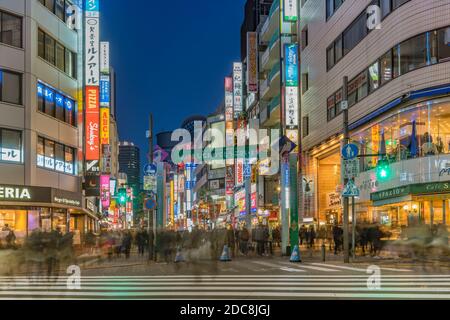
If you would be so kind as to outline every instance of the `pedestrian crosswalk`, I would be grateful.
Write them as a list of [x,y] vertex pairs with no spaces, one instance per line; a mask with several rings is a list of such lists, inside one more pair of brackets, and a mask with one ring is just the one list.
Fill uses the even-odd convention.
[[338,299],[450,299],[450,275],[411,275],[407,274],[387,275],[382,277],[377,287],[372,286],[367,275],[360,274],[348,275],[338,275],[334,274],[322,275],[295,274],[289,275],[269,275],[204,275],[200,276],[186,275],[156,276],[89,276],[81,278],[80,287],[76,289],[68,287],[67,277],[61,277],[55,281],[49,281],[45,279],[30,279],[26,277],[0,277],[0,299],[12,299],[16,300],[27,299],[133,299],[300,299]]
[[[293,263],[281,261],[272,262],[257,260],[249,261],[249,264],[254,265],[264,266],[272,269],[276,269],[284,271],[293,272],[314,272],[337,273],[347,271],[360,272],[367,273],[368,269],[367,270],[368,264],[365,268],[361,267],[348,266],[344,266],[336,264],[314,263]],[[380,270],[382,271],[401,272],[399,273],[408,272],[412,272],[411,269],[400,268],[380,267]],[[251,270],[252,267],[246,266]]]

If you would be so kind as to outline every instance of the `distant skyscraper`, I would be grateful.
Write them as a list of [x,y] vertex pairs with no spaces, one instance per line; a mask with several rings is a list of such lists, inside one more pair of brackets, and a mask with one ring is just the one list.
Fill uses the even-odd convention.
[[128,185],[132,187],[135,193],[139,192],[140,186],[140,152],[139,148],[130,142],[119,142],[119,171],[127,174],[128,181]]

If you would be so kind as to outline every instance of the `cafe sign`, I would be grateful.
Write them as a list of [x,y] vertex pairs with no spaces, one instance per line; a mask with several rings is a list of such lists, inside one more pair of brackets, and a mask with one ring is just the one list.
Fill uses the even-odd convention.
[[47,187],[22,186],[10,185],[0,185],[0,202],[18,202],[39,203],[63,205],[74,207],[81,207],[82,203],[81,194],[71,192],[62,190],[59,190]]
[[424,195],[429,194],[450,193],[450,180],[445,182],[438,182],[418,184],[414,184],[395,188],[373,193],[371,195],[371,200],[374,201],[384,200],[384,199],[400,197],[410,195]]

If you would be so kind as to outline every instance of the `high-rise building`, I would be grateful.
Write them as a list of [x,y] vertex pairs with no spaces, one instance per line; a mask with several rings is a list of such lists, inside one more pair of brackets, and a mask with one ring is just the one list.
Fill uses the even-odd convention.
[[86,201],[82,193],[81,165],[83,145],[82,140],[82,108],[80,104],[83,85],[81,68],[83,55],[82,44],[83,31],[70,28],[66,23],[68,16],[66,9],[73,1],[15,0],[2,0],[0,4],[0,115],[0,229],[7,226],[14,230],[19,242],[36,229],[48,231],[60,228],[62,232],[83,233],[87,230],[95,230],[96,226],[95,205]]
[[127,184],[132,187],[135,194],[140,191],[140,151],[138,147],[133,144],[135,143],[123,141],[119,143],[119,172],[124,172],[127,176]]
[[[450,1],[391,0],[375,1],[346,0],[342,1],[306,1],[301,9],[300,28],[302,36],[301,70],[302,84],[302,140],[304,155],[304,196],[302,210],[306,217],[314,218],[322,225],[332,225],[343,221],[341,197],[343,186],[341,176],[341,146],[343,127],[343,76],[348,77],[348,105],[350,141],[359,148],[359,171],[354,180],[360,193],[355,206],[356,221],[363,223],[379,223],[397,237],[402,227],[422,222],[429,224],[449,223],[449,207],[448,170],[450,158],[450,52]],[[369,5],[379,6],[381,14],[380,18],[373,12],[368,19],[367,10]]]

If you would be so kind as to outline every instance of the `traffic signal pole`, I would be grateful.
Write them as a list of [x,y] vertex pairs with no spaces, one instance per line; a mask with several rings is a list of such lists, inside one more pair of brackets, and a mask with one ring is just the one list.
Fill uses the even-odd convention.
[[[344,263],[349,263],[349,202],[349,197],[343,197],[343,233],[344,259]],[[343,144],[344,146],[348,144],[350,140],[349,131],[348,108],[348,78],[346,75],[343,79],[343,97],[342,101],[343,117],[344,139]],[[348,179],[344,178],[344,187],[348,184]]]

